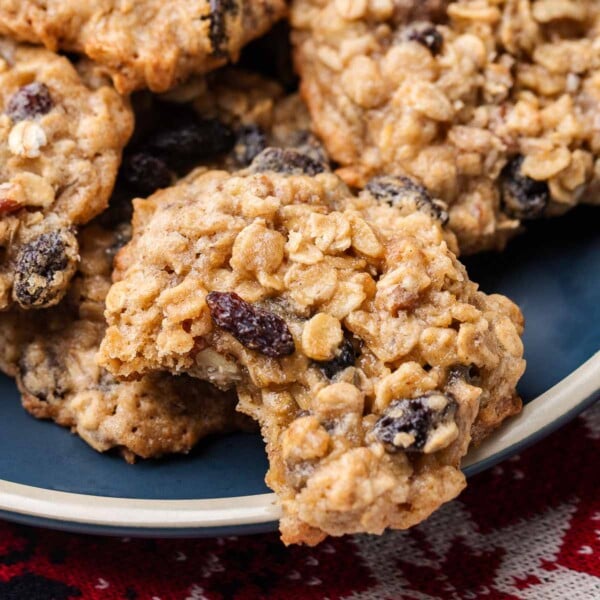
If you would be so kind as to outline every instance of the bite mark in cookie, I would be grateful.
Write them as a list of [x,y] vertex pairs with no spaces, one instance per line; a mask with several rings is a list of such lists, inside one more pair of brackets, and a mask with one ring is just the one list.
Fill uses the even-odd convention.
[[109,289],[113,255],[122,244],[128,227],[118,226],[111,229],[90,225],[81,234],[82,253],[80,266],[66,297],[58,306],[32,314],[16,308],[0,314],[0,367],[17,380],[25,409],[37,418],[48,419],[69,428],[99,452],[117,448],[130,463],[138,457],[155,458],[168,454],[189,452],[200,439],[210,434],[250,428],[250,421],[234,411],[237,399],[233,393],[220,392],[209,384],[181,375],[156,374],[129,382],[119,382],[96,364],[95,357],[106,326],[103,315],[105,295]]

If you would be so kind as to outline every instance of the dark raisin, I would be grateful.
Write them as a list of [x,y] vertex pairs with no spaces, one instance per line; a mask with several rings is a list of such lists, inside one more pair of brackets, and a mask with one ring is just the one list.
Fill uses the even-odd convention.
[[267,144],[267,139],[264,131],[257,125],[251,124],[240,127],[237,131],[235,145],[233,151],[235,160],[237,164],[244,167],[249,165],[256,156],[266,148]]
[[[451,395],[438,392],[430,392],[422,396],[412,399],[401,399],[393,401],[376,423],[374,429],[375,436],[387,446],[388,450],[402,449],[409,452],[419,452],[426,451],[427,443],[433,439],[433,435],[440,427],[449,425],[453,422],[457,406],[456,402]],[[446,446],[456,437],[446,435],[446,439],[435,445],[435,451]]]
[[15,122],[34,118],[48,113],[53,108],[53,102],[48,88],[44,83],[34,82],[19,89],[10,99],[7,105],[6,112],[9,117]]
[[310,157],[315,161],[324,165],[329,164],[329,158],[323,146],[317,138],[310,131],[304,130],[299,130],[293,137],[293,143],[290,144],[295,150]]
[[261,152],[253,161],[250,169],[254,172],[261,172],[272,171],[277,173],[299,175],[303,174],[314,176],[327,170],[326,165],[307,154],[295,149],[288,148],[286,149],[271,147]]
[[167,165],[174,169],[184,170],[195,164],[200,160],[211,158],[230,151],[233,147],[236,138],[229,127],[217,119],[203,119],[199,120],[191,118],[179,120],[167,128],[160,129],[148,138],[143,145],[144,151],[165,161]]
[[285,321],[279,316],[256,307],[247,302],[235,293],[221,292],[210,292],[206,299],[213,320],[215,324],[232,334],[238,341],[248,348],[270,357],[277,358],[293,354],[295,350],[294,340]]
[[404,16],[404,22],[413,22],[421,20],[426,20],[429,22],[441,22],[447,20],[447,7],[451,0],[419,0],[415,1],[402,3],[404,12],[399,13]]
[[20,249],[16,259],[16,270],[13,289],[13,295],[16,301],[24,308],[41,307],[50,306],[58,302],[66,290],[67,284],[74,272],[77,258],[78,248],[75,236],[69,230],[59,230],[43,234],[26,244]]
[[228,17],[236,15],[239,9],[236,0],[210,0],[210,18],[209,35],[212,47],[212,55],[216,57],[222,57],[224,58],[228,56]]
[[355,364],[357,356],[355,349],[351,341],[347,338],[345,338],[340,346],[336,355],[334,358],[328,361],[315,361],[324,374],[329,379],[333,379],[336,374]]
[[511,217],[519,219],[534,219],[542,216],[550,200],[549,185],[544,181],[535,180],[523,174],[521,170],[524,156],[517,156],[510,160],[501,173],[501,189],[504,212]]
[[407,40],[415,41],[429,49],[432,55],[436,55],[440,53],[443,45],[443,37],[434,25],[425,25],[424,26],[415,28],[410,30],[407,35]]
[[366,188],[376,199],[383,200],[409,214],[417,210],[425,212],[434,218],[440,221],[442,225],[447,224],[449,217],[445,204],[441,201],[433,198],[426,188],[408,177],[404,176],[380,176],[372,179],[367,183]]
[[144,152],[137,152],[125,158],[121,169],[121,175],[125,184],[135,193],[144,196],[150,195],[157,190],[161,188],[168,187],[172,181],[172,175],[165,161]]

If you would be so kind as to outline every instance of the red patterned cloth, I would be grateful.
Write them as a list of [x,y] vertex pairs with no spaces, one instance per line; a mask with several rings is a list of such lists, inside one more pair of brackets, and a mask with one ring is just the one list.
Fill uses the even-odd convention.
[[283,547],[275,534],[202,540],[134,540],[73,535],[0,523],[0,600],[68,600],[75,598],[106,600],[300,599],[407,600],[451,599],[456,600],[599,600],[600,592],[600,403],[572,424],[521,455],[473,479],[461,498],[445,507],[425,523],[409,532],[391,532],[380,537],[358,536],[329,540],[315,548]]

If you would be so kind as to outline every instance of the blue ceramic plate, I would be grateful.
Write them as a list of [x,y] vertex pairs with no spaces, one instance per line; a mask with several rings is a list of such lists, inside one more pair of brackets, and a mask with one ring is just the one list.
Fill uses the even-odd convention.
[[[259,435],[239,434],[206,440],[189,456],[129,465],[116,456],[97,454],[75,436],[53,424],[34,420],[20,408],[17,391],[10,379],[0,378],[0,517],[75,531],[131,535],[200,536],[273,530],[280,511],[263,481],[267,465]],[[593,402],[600,393],[600,211],[584,207],[559,220],[536,224],[503,254],[485,255],[468,260],[470,272],[486,292],[503,292],[519,303],[527,319],[525,342],[528,367],[519,389],[527,405],[522,415],[508,423],[465,461],[467,475],[483,470],[550,433]]]

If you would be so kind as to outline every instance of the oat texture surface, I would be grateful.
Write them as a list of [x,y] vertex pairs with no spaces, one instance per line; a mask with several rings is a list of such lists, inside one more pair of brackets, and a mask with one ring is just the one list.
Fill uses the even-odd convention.
[[58,306],[32,314],[17,308],[0,314],[0,368],[15,378],[21,392],[24,408],[37,418],[50,419],[70,429],[99,452],[116,449],[130,462],[137,457],[152,458],[174,453],[187,453],[203,437],[210,434],[249,428],[250,420],[235,412],[236,398],[232,392],[219,391],[209,384],[184,375],[175,377],[165,373],[152,375],[130,382],[119,382],[96,364],[95,357],[105,329],[104,299],[109,288],[114,253],[128,237],[128,227],[120,226],[113,229],[90,224],[80,235],[82,259],[67,295]]
[[118,90],[123,93],[146,87],[156,92],[165,91],[193,73],[206,72],[237,58],[243,45],[268,30],[271,25],[284,15],[286,7],[282,0],[47,0],[4,0],[0,6],[0,32],[24,41],[43,44],[53,51],[57,49],[83,53],[101,65],[112,78]]
[[14,304],[26,309],[47,307],[57,303],[64,294],[77,267],[78,249],[76,230],[106,208],[115,180],[123,149],[133,129],[132,114],[127,102],[109,86],[89,87],[67,59],[42,49],[20,45],[0,37],[0,311]]
[[[235,387],[240,398],[240,409],[260,423],[270,460],[267,482],[278,494],[285,512],[280,528],[285,543],[318,543],[324,536],[409,527],[458,494],[466,483],[458,465],[473,436],[480,437],[499,415],[518,411],[520,404],[514,388],[523,371],[522,318],[517,307],[505,297],[480,293],[454,255],[455,236],[442,226],[448,215],[415,182],[385,177],[357,196],[316,157],[291,149],[266,148],[242,173],[197,170],[176,186],[134,203],[133,238],[117,255],[115,281],[107,297],[108,328],[99,355],[101,364],[119,378],[134,378],[153,372],[187,373],[224,389]],[[483,416],[478,434],[473,428],[479,412]]]
[[406,2],[402,0],[293,0],[291,13],[297,70],[301,73],[301,89],[317,130],[333,159],[341,164],[340,173],[351,185],[363,186],[376,174],[402,174],[417,178],[435,196],[449,204],[450,223],[464,252],[502,248],[524,221],[562,213],[580,201],[597,202],[599,141],[600,59],[598,43],[600,4],[597,0],[461,0],[450,2]]

